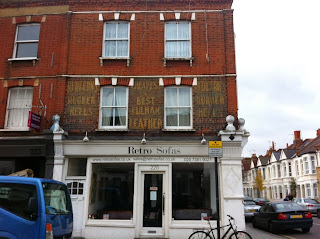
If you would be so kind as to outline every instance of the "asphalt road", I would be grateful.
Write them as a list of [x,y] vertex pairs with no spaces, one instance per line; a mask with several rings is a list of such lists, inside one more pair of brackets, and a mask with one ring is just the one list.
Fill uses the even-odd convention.
[[253,228],[251,222],[247,222],[246,225],[246,231],[251,235],[253,239],[281,239],[285,238],[290,239],[319,239],[320,237],[320,221],[317,217],[313,217],[313,226],[310,231],[309,233],[304,233],[299,229],[293,230],[283,231],[278,234],[273,234],[269,232],[255,228]]

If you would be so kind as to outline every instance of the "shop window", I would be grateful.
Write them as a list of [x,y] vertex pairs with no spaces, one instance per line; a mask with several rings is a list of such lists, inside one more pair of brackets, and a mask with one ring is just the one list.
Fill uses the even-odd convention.
[[104,37],[103,42],[104,40],[103,49],[103,57],[108,58],[128,58],[129,56],[129,46],[130,26],[128,22],[106,22],[104,26]]
[[191,26],[190,22],[167,22],[165,25],[165,58],[190,58],[191,56]]
[[209,216],[215,213],[215,191],[214,187],[215,183],[214,178],[214,165],[211,163],[195,163],[191,164],[179,163],[174,163],[172,167],[172,215],[175,220],[201,220],[205,216]]
[[68,167],[67,176],[86,176],[87,160],[86,158],[69,158],[68,163]]
[[32,219],[32,215],[28,211],[28,206],[29,198],[32,197],[37,197],[36,187],[33,185],[22,184],[6,183],[0,183],[0,202],[1,208],[14,214],[25,219],[30,220]]
[[9,89],[6,116],[5,128],[10,129],[27,130],[29,129],[28,124],[29,110],[30,112],[32,108],[33,88],[31,87],[15,87]]
[[118,129],[127,129],[128,105],[128,87],[102,87],[101,90],[100,116],[99,128],[104,129],[111,129],[109,128]]
[[119,220],[128,220],[132,218],[133,212],[134,177],[134,164],[92,164],[92,171],[89,201],[89,212],[88,210],[89,217],[93,219],[110,220],[114,219]]
[[17,28],[16,34],[14,51],[13,55],[13,59],[26,58],[37,58],[38,47],[40,30],[40,25],[38,24],[29,24],[27,25],[18,25]]
[[192,129],[192,112],[191,101],[192,103],[191,96],[191,87],[166,87],[165,90],[165,127],[168,129]]

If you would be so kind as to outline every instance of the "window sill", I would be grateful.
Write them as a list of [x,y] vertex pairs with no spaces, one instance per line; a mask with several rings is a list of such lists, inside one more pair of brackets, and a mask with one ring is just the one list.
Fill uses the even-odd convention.
[[190,62],[190,66],[192,66],[194,58],[195,57],[180,58],[166,58],[166,57],[162,59],[164,63],[164,67],[166,67],[167,61],[188,61]]
[[39,58],[35,57],[27,57],[23,58],[10,58],[9,57],[8,62],[12,63],[10,62],[17,61],[33,61],[33,66],[35,66],[35,62],[39,60]]
[[181,132],[182,131],[191,132],[195,132],[195,129],[162,129],[162,131],[167,132],[165,131],[169,132],[173,132],[180,131]]
[[99,132],[110,131],[108,132],[113,131],[121,131],[126,132],[129,130],[127,128],[119,129],[121,128],[117,129],[95,129],[96,132]]
[[100,62],[100,66],[103,66],[103,61],[106,60],[126,60],[127,62],[127,66],[131,65],[130,64],[130,59],[131,61],[130,57],[99,57]]
[[30,128],[16,128],[14,129],[0,129],[1,132],[14,132],[21,131],[19,132],[24,131],[30,131]]

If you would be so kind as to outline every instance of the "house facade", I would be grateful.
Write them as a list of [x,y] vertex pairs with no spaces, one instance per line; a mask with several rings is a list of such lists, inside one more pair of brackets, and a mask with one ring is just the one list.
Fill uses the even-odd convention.
[[[170,1],[128,1],[124,0],[110,1],[23,1],[8,1],[1,6],[0,13],[1,44],[0,73],[1,86],[0,91],[0,155],[2,175],[27,168],[33,168],[37,177],[49,177],[67,183],[72,197],[75,221],[73,235],[88,238],[187,238],[194,229],[207,227],[207,222],[201,218],[217,213],[217,197],[220,203],[221,226],[227,223],[227,214],[233,215],[238,220],[238,228],[245,228],[242,201],[241,153],[249,134],[244,128],[244,119],[238,119],[232,0],[188,1],[184,0]],[[216,164],[209,152],[208,141],[222,141],[223,153]],[[219,182],[215,181],[217,170]]]
[[[254,157],[248,159],[252,161],[250,169],[246,168],[246,174],[250,174],[251,177],[246,178],[247,182],[244,186],[244,194],[253,197],[258,197],[258,193],[254,188],[254,181],[257,170],[260,170],[263,176],[265,189],[261,192],[261,196],[273,200],[282,200],[291,193],[294,197],[301,198],[312,198],[319,199],[319,173],[317,173],[320,164],[319,157],[320,130],[317,130],[316,138],[312,139],[301,140],[300,131],[295,131],[294,136],[295,138],[293,144],[284,149],[275,150],[273,146],[265,156],[259,156],[255,166],[253,162],[257,159]],[[249,164],[246,161],[245,164]]]

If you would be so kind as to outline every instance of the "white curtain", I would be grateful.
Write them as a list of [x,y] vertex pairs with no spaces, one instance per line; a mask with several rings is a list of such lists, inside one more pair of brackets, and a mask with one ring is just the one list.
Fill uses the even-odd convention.
[[116,107],[114,108],[115,112],[114,111],[115,119],[115,126],[122,126],[126,125],[126,98],[126,88],[115,88],[115,93],[116,91],[115,98],[115,105]]

